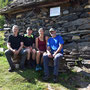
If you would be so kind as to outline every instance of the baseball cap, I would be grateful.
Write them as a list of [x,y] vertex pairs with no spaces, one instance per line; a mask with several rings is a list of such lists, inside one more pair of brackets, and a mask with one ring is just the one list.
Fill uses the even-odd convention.
[[51,28],[49,31],[49,32],[54,31],[55,31],[54,28]]

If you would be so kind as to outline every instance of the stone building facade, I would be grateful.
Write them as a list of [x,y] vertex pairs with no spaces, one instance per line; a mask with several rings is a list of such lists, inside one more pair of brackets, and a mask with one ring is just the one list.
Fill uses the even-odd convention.
[[[6,22],[5,27],[6,31],[5,35],[6,37],[13,31],[11,31],[11,27],[15,24],[19,26],[20,32],[20,34],[24,34],[26,30],[27,27],[32,27],[35,35],[37,36],[38,34],[38,29],[41,27],[43,27],[46,35],[49,35],[49,30],[52,26],[53,27],[57,30],[57,34],[60,34],[63,38],[65,43],[64,47],[65,57],[67,61],[70,61],[83,60],[84,63],[84,60],[90,60],[90,9],[89,0],[51,0],[47,2],[47,0],[31,0],[33,2],[28,2],[29,0],[22,0],[27,2],[19,2],[19,4],[16,3],[18,2],[14,2],[10,7],[10,5],[6,8],[7,10],[4,9],[0,11],[0,14],[4,15],[6,19]],[[56,16],[50,17],[50,8],[54,8],[52,7],[60,7],[60,15]],[[10,29],[8,29],[9,27]]]

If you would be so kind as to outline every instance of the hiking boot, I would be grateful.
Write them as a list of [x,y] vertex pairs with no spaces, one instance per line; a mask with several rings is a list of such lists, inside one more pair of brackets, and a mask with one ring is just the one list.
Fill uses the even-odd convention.
[[14,72],[15,70],[15,68],[11,68],[11,67],[7,70],[10,72]]
[[53,80],[54,83],[57,83],[58,81],[58,76],[54,75]]

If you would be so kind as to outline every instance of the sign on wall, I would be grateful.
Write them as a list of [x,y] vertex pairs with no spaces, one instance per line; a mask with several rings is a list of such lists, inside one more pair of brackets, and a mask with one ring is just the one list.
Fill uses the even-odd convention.
[[60,7],[53,7],[55,8],[50,8],[50,17],[55,16],[57,16],[61,14],[60,11]]

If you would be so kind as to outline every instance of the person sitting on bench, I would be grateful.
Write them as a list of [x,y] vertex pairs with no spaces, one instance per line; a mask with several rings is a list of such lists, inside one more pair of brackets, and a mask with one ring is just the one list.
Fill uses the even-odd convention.
[[[24,47],[27,53],[27,57],[26,64],[28,68],[35,68],[36,60],[35,62],[36,57],[35,59],[36,52],[35,47],[35,38],[33,34],[32,36],[32,32],[33,32],[31,27],[28,27],[26,31],[26,35],[25,33],[23,39],[24,43]],[[33,61],[30,60],[31,58],[32,60]],[[32,59],[31,57],[32,54]]]
[[[43,54],[46,50],[46,45],[48,38],[47,36],[44,36],[44,32],[43,28],[40,28],[38,32],[39,32],[39,35],[36,39],[36,47],[37,51],[36,60],[37,66],[36,67],[36,71],[42,70],[42,66],[41,68],[43,61],[42,56]],[[40,59],[40,55],[41,57],[41,62]]]
[[10,65],[9,72],[13,72],[15,70],[15,66],[13,62],[12,57],[14,55],[20,55],[21,56],[20,65],[20,69],[24,70],[25,69],[24,65],[26,58],[26,54],[28,54],[24,51],[26,50],[23,50],[23,43],[22,36],[21,36],[18,34],[19,30],[17,25],[14,25],[12,28],[13,35],[10,35],[8,39],[8,43],[7,44],[8,50],[5,51],[5,54],[9,64]]
[[61,36],[60,35],[56,35],[56,33],[55,29],[51,28],[49,31],[51,36],[53,36],[49,38],[47,44],[47,53],[46,51],[43,55],[43,59],[44,71],[44,75],[43,80],[46,81],[49,79],[49,69],[48,64],[51,58],[52,60],[53,58],[54,64],[54,71],[53,69],[54,73],[53,71],[54,78],[53,76],[53,81],[56,82],[59,80],[57,79],[58,75],[59,63],[60,59],[63,59],[61,58],[63,55],[63,46],[64,42]]

